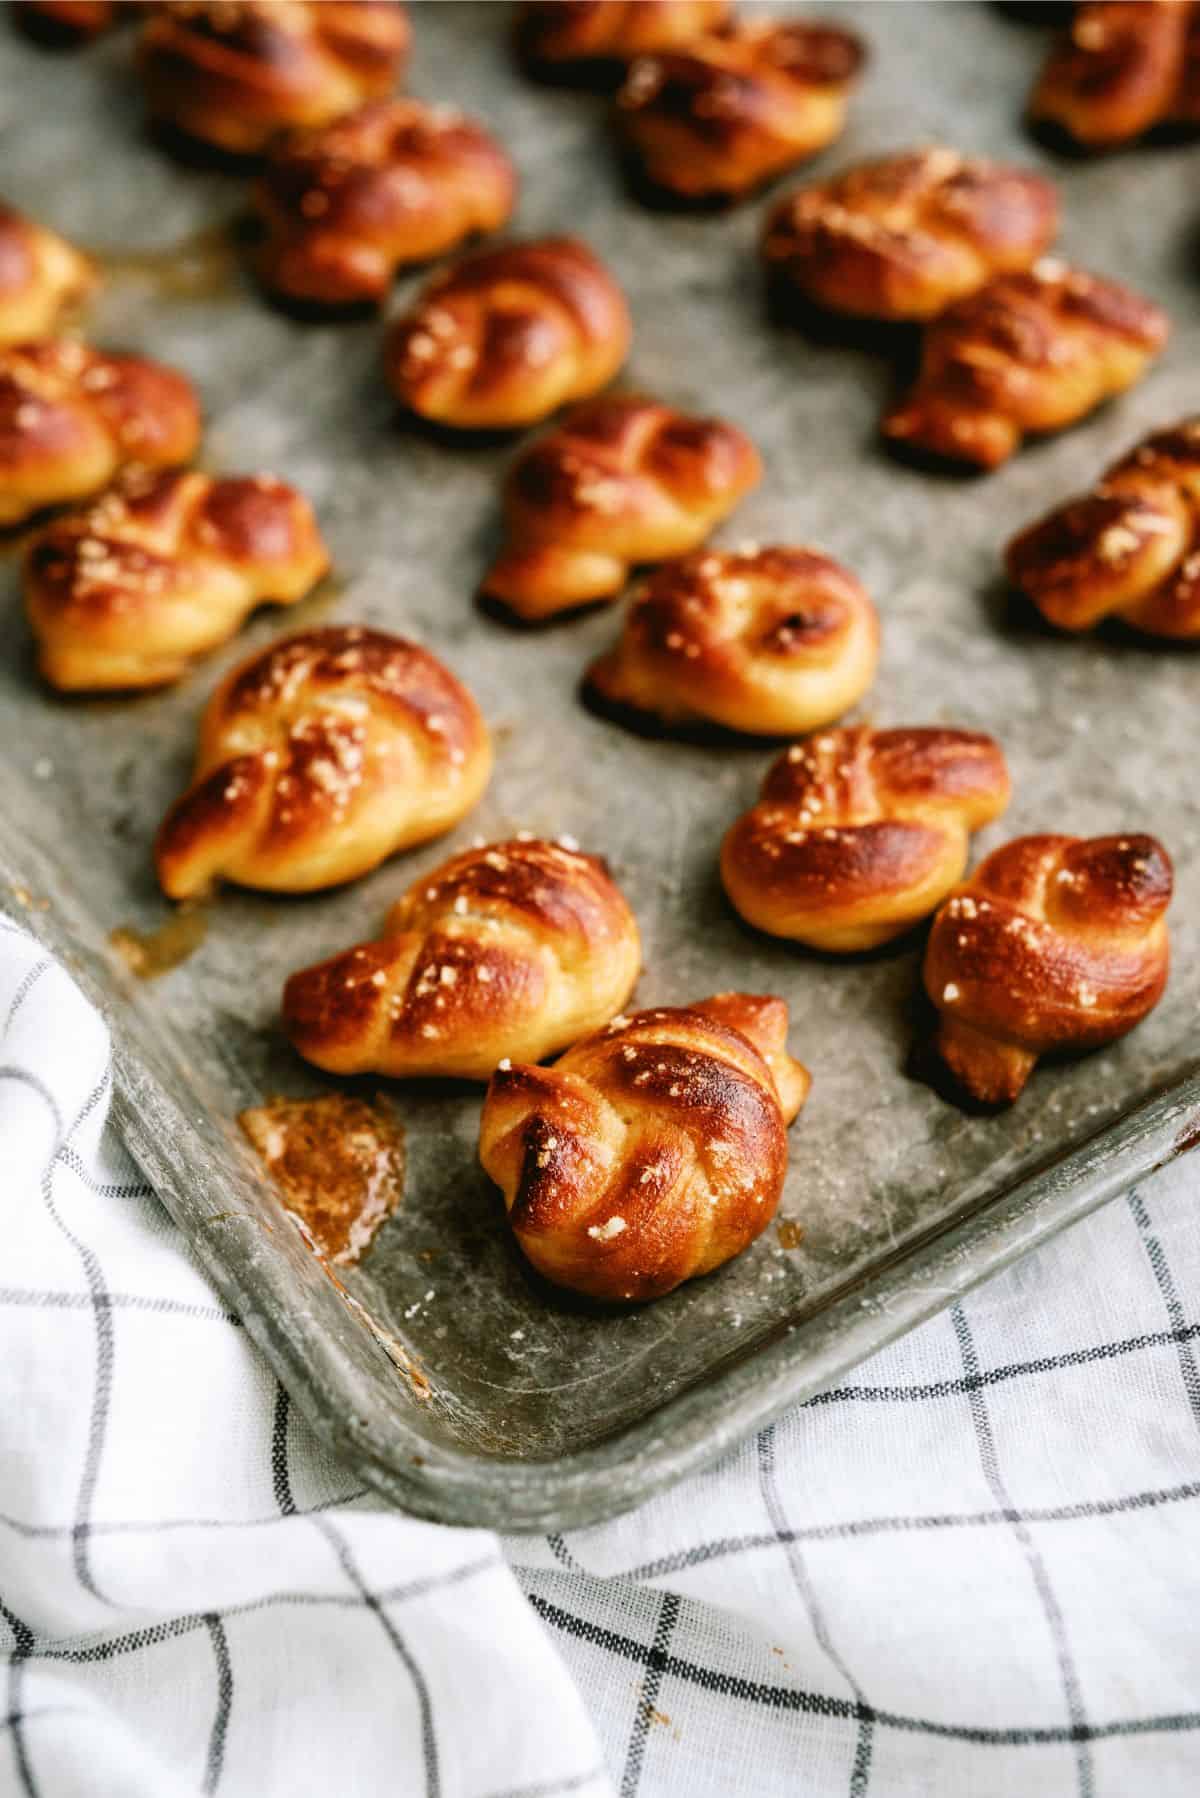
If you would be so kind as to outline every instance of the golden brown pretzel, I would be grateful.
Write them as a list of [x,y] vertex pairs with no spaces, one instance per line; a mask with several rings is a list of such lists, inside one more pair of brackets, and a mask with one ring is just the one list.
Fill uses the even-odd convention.
[[935,909],[966,869],[970,835],[1003,813],[1011,791],[1001,747],[986,735],[941,728],[876,730],[862,727],[831,731],[787,750],[768,772],[758,803],[732,825],[721,850],[721,871],[725,889],[739,914],[759,929],[827,951],[848,952],[872,948],[903,933]]
[[579,406],[560,426],[520,455],[505,481],[504,500],[507,543],[483,582],[483,591],[526,619],[541,618],[583,603],[615,596],[626,583],[632,566],[683,553],[699,544],[761,477],[761,462],[755,447],[741,430],[719,419],[692,415],[638,396],[612,395]]
[[606,704],[654,716],[669,725],[706,721],[754,735],[790,735],[821,727],[847,711],[871,685],[878,657],[879,625],[875,608],[856,577],[829,557],[808,548],[750,545],[736,551],[702,550],[665,565],[650,575],[631,601],[616,648],[593,664],[587,679],[591,690]]
[[168,467],[190,460],[198,445],[202,421],[194,388],[183,374],[137,355],[105,354],[71,338],[0,347],[0,527],[17,523],[46,506],[83,498],[104,488],[121,469],[135,463],[148,468]]
[[1065,503],[1013,539],[1007,550],[1007,572],[1050,622],[1064,630],[1083,631],[1111,615],[1148,634],[1175,639],[1200,638],[1200,418],[1194,417],[1150,435],[1113,465],[1092,490]]
[[641,951],[636,919],[602,861],[565,844],[524,837],[462,852],[414,883],[388,914],[383,935],[290,976],[283,993],[284,1026],[297,1051],[320,1067],[339,1074],[374,1072],[394,1077],[433,1075],[487,1080],[503,1056],[538,1062],[606,1023],[628,999],[640,971]]
[[502,1063],[490,1081],[480,1125],[480,1162],[502,1191],[517,1241],[532,1264],[551,1281],[597,1298],[628,1301],[656,1297],[738,1255],[767,1226],[778,1204],[787,1164],[787,1128],[808,1095],[810,1076],[787,1052],[787,1006],[782,1000],[727,992],[685,1008],[642,1011],[580,1042],[551,1068]]
[[41,337],[53,329],[61,314],[78,303],[92,290],[98,279],[94,264],[62,237],[0,201],[0,345],[19,343]]
[[533,68],[544,71],[587,63],[626,63],[637,55],[676,48],[721,26],[731,13],[731,0],[528,0],[517,10],[516,37],[519,56]]
[[1170,330],[1166,315],[1155,304],[1120,284],[1076,270],[1046,258],[1027,273],[999,277],[977,293],[954,305],[927,327],[918,379],[905,400],[884,419],[883,431],[890,439],[941,457],[992,468],[1016,451],[1024,434],[1056,431],[1074,422],[1139,379],[1149,360],[1161,351]]
[[326,627],[286,637],[236,667],[214,690],[201,720],[198,754],[192,784],[168,812],[155,843],[159,879],[168,897],[185,898],[207,891],[218,878],[271,891],[310,891],[355,879],[401,849],[450,830],[480,798],[490,774],[492,746],[472,695],[437,659],[412,642],[363,627]]
[[1172,868],[1166,850],[1151,836],[1081,838],[1041,834],[1020,838],[993,852],[939,911],[930,935],[924,966],[925,987],[940,1014],[937,1044],[943,1058],[967,1092],[984,1103],[1012,1102],[1019,1095],[1038,1058],[1052,1051],[1089,1049],[1108,1043],[1133,1028],[1159,1002],[1170,963],[1165,913],[1172,893]]
[[486,129],[453,108],[429,106],[412,99],[374,100],[329,125],[286,137],[272,154],[257,191],[258,209],[268,232],[259,263],[267,287],[291,299],[330,306],[383,299],[397,269],[439,255],[473,234],[499,229],[512,211],[516,183],[511,161]]
[[929,319],[999,274],[1026,269],[1049,247],[1057,231],[1058,203],[1054,184],[1035,172],[965,156],[941,145],[856,164],[831,181],[787,195],[770,213],[762,240],[767,266],[810,301],[837,313],[889,320]]
[[1031,96],[1030,115],[1038,123],[1054,125],[1084,146],[1102,148],[1122,144],[1163,123],[1196,122],[1200,117],[1200,13],[1192,0],[1099,0],[1077,6],[1071,23],[1054,48]]
[[153,8],[141,34],[139,61],[151,116],[187,136],[233,154],[259,154],[279,129],[320,125],[391,89],[407,57],[410,33],[407,15],[399,0],[175,0]]
[[678,49],[636,59],[617,98],[623,134],[652,187],[690,199],[735,198],[819,151],[841,134],[847,97],[865,55],[860,39],[839,27],[813,22],[760,19],[733,22]]
[[130,473],[89,508],[61,517],[43,530],[27,548],[24,566],[25,601],[45,679],[62,690],[128,689],[162,685],[180,677],[192,659],[217,647],[236,631],[250,611],[266,600],[287,604],[303,597],[329,566],[329,558],[308,502],[294,489],[269,476],[215,479],[200,472]]
[[461,260],[431,280],[414,307],[394,323],[385,351],[388,382],[402,403],[424,418],[465,429],[518,427],[538,421],[568,402],[589,396],[607,384],[624,362],[633,330],[624,296],[611,275],[586,245],[574,238],[561,237],[489,248]]

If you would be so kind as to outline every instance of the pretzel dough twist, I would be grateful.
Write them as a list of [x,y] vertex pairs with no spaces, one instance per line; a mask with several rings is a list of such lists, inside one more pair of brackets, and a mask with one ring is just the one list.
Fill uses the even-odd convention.
[[966,870],[970,834],[998,817],[1008,804],[1010,781],[1002,751],[991,737],[941,728],[877,730],[861,727],[831,731],[787,750],[768,772],[759,802],[734,823],[722,844],[721,871],[726,891],[740,915],[759,929],[827,951],[846,952],[870,949],[903,933],[934,910]]
[[485,250],[463,259],[432,279],[415,306],[393,325],[385,350],[387,378],[400,401],[420,416],[462,429],[510,428],[535,423],[568,402],[590,396],[616,375],[628,352],[633,331],[625,299],[609,272],[581,241],[562,236]]
[[525,619],[542,618],[568,608],[619,594],[634,564],[654,562],[694,549],[761,477],[759,453],[743,432],[719,419],[695,416],[638,396],[608,395],[577,408],[558,428],[521,454],[509,473],[503,493],[507,543],[483,581],[483,590]]
[[194,139],[235,155],[259,154],[279,129],[325,124],[366,100],[389,93],[407,57],[411,28],[400,0],[172,0],[154,7],[140,37],[139,64],[152,117]]
[[1058,198],[1053,183],[1038,174],[935,146],[857,164],[829,182],[788,195],[768,215],[762,250],[767,266],[808,299],[836,313],[887,320],[929,319],[1000,274],[1026,269],[1052,244],[1058,225]]
[[592,665],[588,686],[605,704],[655,717],[670,726],[703,721],[753,735],[792,735],[821,727],[847,711],[871,685],[878,659],[879,623],[875,608],[855,576],[819,551],[785,546],[748,546],[736,552],[702,550],[662,566],[632,598],[617,647]]
[[1019,838],[994,852],[941,908],[932,927],[924,965],[924,986],[940,1013],[937,1046],[946,1063],[969,1094],[986,1103],[1012,1102],[1018,1097],[1039,1057],[1052,1051],[1098,1048],[1131,1030],[1157,1004],[1166,984],[1170,956],[1165,913],[1172,893],[1172,868],[1166,850],[1151,836],[1081,838],[1043,834]]
[[180,678],[192,658],[211,651],[235,633],[250,611],[267,599],[283,605],[301,599],[328,568],[329,557],[308,503],[296,490],[269,476],[215,479],[199,472],[131,474],[89,508],[54,521],[27,548],[24,567],[25,600],[44,678],[62,690],[128,689],[161,685]]
[[486,1080],[504,1056],[537,1062],[606,1023],[629,998],[640,968],[640,940],[633,913],[600,860],[561,844],[533,839],[519,839],[461,852],[415,883],[390,911],[382,936],[290,976],[283,995],[284,1028],[301,1055],[335,1073],[377,1072],[394,1077],[430,1074]]
[[43,336],[54,328],[62,313],[80,302],[97,285],[98,277],[94,264],[61,236],[0,201],[0,345],[19,344]]
[[527,65],[542,72],[588,63],[623,64],[642,54],[683,46],[723,24],[731,12],[731,0],[528,0],[517,10],[516,35],[518,54]]
[[491,746],[485,726],[469,691],[429,652],[406,640],[362,627],[326,627],[285,638],[235,668],[217,687],[203,713],[194,782],[168,812],[157,837],[156,860],[162,889],[174,899],[205,892],[219,878],[271,891],[309,891],[355,879],[397,851],[450,830],[480,798],[491,771]]
[[1070,500],[1017,536],[1007,548],[1007,568],[1013,583],[1027,594],[1046,618],[1062,630],[1083,631],[1111,615],[1148,634],[1173,639],[1200,638],[1200,418],[1193,417],[1150,435],[1113,465],[1089,493]]
[[942,314],[927,327],[918,380],[906,399],[884,419],[884,435],[933,454],[991,469],[1016,451],[1024,434],[1056,431],[1074,422],[1139,379],[1149,360],[1163,348],[1170,330],[1167,318],[1157,306],[1125,287],[1046,258],[1024,274],[1000,277]]
[[1200,81],[1197,70],[1200,47],[1200,12],[1191,0],[1094,0],[1076,7],[1071,25],[1055,45],[1031,96],[1030,115],[1035,121],[1056,126],[1082,145],[1101,149],[1125,143],[1163,123],[1196,123],[1200,118]]
[[800,20],[780,23],[764,19],[732,22],[675,50],[636,59],[618,96],[623,134],[652,186],[689,199],[736,198],[833,142],[843,128],[848,94],[865,56],[861,40],[839,27]]
[[199,444],[202,420],[194,388],[182,373],[137,355],[107,355],[69,338],[0,348],[0,525],[13,525],[45,507],[83,498],[107,486],[122,469],[136,464],[144,468],[170,467],[189,460]]
[[517,181],[510,161],[492,135],[456,109],[398,99],[372,102],[320,129],[290,136],[274,152],[257,190],[258,209],[268,232],[259,263],[266,286],[287,298],[326,306],[381,301],[397,269],[441,254],[476,232],[498,230],[512,211]]
[[778,1204],[787,1164],[787,1128],[808,1095],[810,1076],[786,1051],[787,1006],[780,1000],[727,992],[685,1008],[642,1011],[579,1043],[551,1068],[503,1063],[492,1077],[480,1122],[480,1158],[485,1170],[501,1189],[517,1241],[532,1264],[551,1281],[597,1298],[627,1301],[656,1297],[739,1254],[768,1224]]

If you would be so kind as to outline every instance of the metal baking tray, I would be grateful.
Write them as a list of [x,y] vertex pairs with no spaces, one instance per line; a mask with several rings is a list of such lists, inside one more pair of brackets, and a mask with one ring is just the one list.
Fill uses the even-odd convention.
[[[265,305],[238,260],[244,181],[175,164],[146,140],[124,33],[79,53],[54,56],[0,32],[0,148],[8,197],[102,252],[111,277],[87,322],[94,339],[163,356],[197,378],[207,411],[206,466],[279,472],[312,496],[336,556],[336,582],[290,614],[266,614],[174,690],[143,698],[61,701],[39,687],[19,606],[16,554],[0,558],[6,651],[0,661],[0,854],[10,907],[66,954],[113,1024],[119,1064],[118,1115],[134,1155],[312,1424],[370,1483],[413,1512],[450,1522],[555,1530],[612,1514],[668,1484],[1198,1138],[1200,797],[1194,750],[1199,667],[1194,653],[1103,635],[1072,641],[1041,631],[1004,591],[998,553],[1014,528],[1091,477],[1139,434],[1200,405],[1200,308],[1194,147],[1140,148],[1102,161],[1055,161],[1025,137],[1019,114],[1047,34],[993,6],[827,4],[868,38],[873,56],[842,142],[810,168],[815,176],[868,153],[934,139],[1052,169],[1063,189],[1065,253],[1134,282],[1170,308],[1176,332],[1163,361],[1121,402],[981,479],[904,468],[878,446],[875,423],[898,375],[892,345],[823,342],[770,320],[754,252],[764,201],[716,216],[645,211],[624,189],[601,97],[528,84],[513,69],[500,6],[417,5],[412,92],[465,105],[493,123],[521,167],[520,232],[577,229],[608,261],[629,291],[637,328],[627,383],[739,421],[763,448],[768,475],[721,536],[811,541],[848,562],[878,599],[884,627],[881,673],[860,717],[987,728],[1004,740],[1015,778],[1014,804],[977,850],[1023,831],[1150,829],[1177,863],[1173,974],[1164,1002],[1126,1041],[1084,1060],[1039,1070],[1017,1107],[999,1116],[968,1115],[919,1077],[919,941],[837,962],[749,933],[722,899],[715,858],[723,829],[754,794],[773,747],[645,740],[591,714],[578,700],[580,674],[617,628],[615,609],[529,633],[480,614],[473,591],[498,535],[497,491],[510,443],[450,443],[400,425],[381,379],[379,322],[300,324]],[[280,1209],[233,1121],[265,1096],[328,1089],[280,1038],[276,1008],[286,973],[374,931],[393,896],[457,845],[521,829],[572,834],[607,857],[640,916],[647,955],[639,1003],[677,1002],[731,985],[787,997],[794,1049],[814,1072],[813,1096],[795,1128],[782,1218],[740,1260],[652,1305],[610,1313],[549,1292],[525,1268],[475,1156],[479,1093],[434,1085],[391,1088],[410,1146],[406,1199],[339,1293]],[[198,710],[223,669],[280,632],[320,616],[412,632],[470,682],[497,736],[497,773],[484,803],[459,831],[346,890],[294,901],[227,890],[209,910],[206,939],[187,962],[150,984],[130,978],[106,945],[114,925],[154,928],[167,916],[148,857],[155,824],[188,773]]]

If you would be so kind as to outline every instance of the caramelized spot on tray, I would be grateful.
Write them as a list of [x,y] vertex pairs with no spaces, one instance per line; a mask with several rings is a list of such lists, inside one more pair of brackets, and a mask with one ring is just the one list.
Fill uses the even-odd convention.
[[134,279],[152,284],[158,297],[181,300],[197,300],[215,297],[227,290],[239,264],[235,221],[228,220],[203,228],[171,245],[145,249],[93,248],[88,251],[110,280]]
[[797,1248],[802,1244],[804,1234],[803,1229],[795,1220],[787,1217],[780,1217],[776,1224],[776,1233],[780,1246],[788,1251]]
[[405,1183],[404,1131],[384,1104],[336,1093],[305,1100],[276,1099],[240,1114],[239,1123],[280,1190],[285,1207],[301,1222],[319,1258],[351,1266],[365,1253],[380,1226],[399,1204]]
[[207,932],[207,915],[202,909],[185,907],[175,913],[154,931],[143,932],[132,926],[119,926],[109,933],[109,942],[131,973],[142,979],[155,978],[181,964],[199,947]]

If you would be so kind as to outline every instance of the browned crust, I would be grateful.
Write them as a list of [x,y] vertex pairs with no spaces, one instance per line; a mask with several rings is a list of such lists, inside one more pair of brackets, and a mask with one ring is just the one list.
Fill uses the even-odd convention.
[[415,306],[393,324],[385,349],[386,371],[393,390],[403,404],[424,417],[462,428],[506,428],[535,422],[564,404],[594,394],[614,376],[627,354],[633,332],[627,304],[611,274],[585,244],[575,238],[558,237],[488,249],[461,259],[430,282]]
[[735,198],[829,144],[842,130],[847,97],[866,55],[861,40],[837,26],[799,20],[779,24],[758,20],[730,23],[681,49],[636,59],[618,96],[623,133],[653,186],[690,198]]
[[141,33],[139,62],[151,114],[159,121],[225,152],[260,153],[279,129],[324,124],[362,101],[388,93],[408,56],[410,32],[406,11],[398,0],[185,0],[154,7]]
[[562,843],[520,838],[462,852],[414,883],[390,913],[383,936],[291,976],[283,992],[284,1025],[297,1050],[318,1065],[339,1073],[374,1071],[397,1077],[440,1074],[486,1080],[505,1055],[538,1061],[608,1021],[628,999],[640,967],[640,941],[634,916],[601,860]]
[[0,346],[19,343],[40,337],[52,331],[62,314],[78,304],[95,287],[98,277],[93,262],[60,236],[0,200]]
[[721,867],[727,892],[738,911],[758,928],[826,950],[858,950],[875,946],[902,933],[934,910],[965,870],[970,833],[993,821],[1006,807],[1011,787],[1003,753],[994,739],[978,733],[941,728],[906,728],[878,731],[863,727],[830,731],[786,751],[768,771],[759,802],[734,823],[723,844]]
[[593,692],[605,703],[649,714],[672,726],[701,720],[751,734],[788,735],[820,727],[849,709],[869,686],[877,663],[879,626],[875,608],[851,572],[817,550],[775,544],[732,551],[702,550],[666,563],[646,579],[631,602],[616,649],[593,664],[587,679]]
[[396,270],[453,249],[470,235],[498,230],[511,213],[516,191],[515,170],[500,144],[479,124],[451,107],[430,106],[408,98],[372,101],[327,126],[291,135],[276,148],[257,190],[258,208],[268,232],[259,263],[266,285],[287,298],[326,306],[382,300]]
[[539,617],[619,593],[634,567],[695,548],[761,477],[761,457],[745,433],[721,419],[689,414],[636,395],[609,395],[577,407],[559,427],[523,452],[511,469],[503,491],[507,542],[483,582],[483,590],[523,617]]
[[1053,242],[1059,218],[1055,184],[1037,173],[934,146],[856,164],[832,181],[787,195],[769,214],[761,243],[765,261],[808,299],[835,312],[887,320],[932,318],[997,275],[1029,268]]
[[480,1155],[485,1169],[502,1189],[516,1238],[536,1268],[552,1280],[599,1298],[629,1301],[657,1296],[736,1255],[765,1228],[778,1203],[787,1161],[785,1112],[793,1117],[808,1091],[808,1076],[786,1053],[787,1012],[783,1002],[727,993],[687,1008],[654,1010],[615,1020],[607,1029],[579,1043],[550,1070],[516,1064],[498,1069],[490,1084],[481,1122]]
[[515,33],[518,54],[527,65],[542,72],[588,63],[626,63],[637,55],[676,48],[721,26],[732,12],[731,0],[528,0],[518,8]]
[[1087,147],[1101,149],[1123,144],[1166,122],[1196,119],[1198,99],[1195,70],[1198,29],[1197,8],[1185,0],[1101,0],[1076,6],[1071,24],[1054,46],[1030,99],[1030,116],[1039,123],[1052,125]]
[[1173,885],[1170,857],[1153,836],[1085,838],[1049,835],[1020,838],[995,851],[941,908],[933,925],[925,958],[924,984],[941,1017],[939,1041],[945,1059],[968,1092],[986,1102],[1010,1102],[1017,1097],[1038,1057],[1051,1051],[1093,1049],[1131,1030],[1157,1003],[1165,986],[1170,958],[1165,914]]
[[[481,796],[491,769],[491,742],[473,696],[429,651],[411,642],[357,625],[311,630],[281,640],[233,670],[214,692],[203,716],[194,785],[171,808],[160,830],[156,850],[159,878],[170,897],[183,898],[204,890],[220,877],[271,891],[308,891],[353,879],[401,848],[426,840],[452,827]],[[246,800],[240,771],[248,756],[255,768],[253,804]]]
[[1200,637],[1200,418],[1187,418],[1144,439],[1109,469],[1088,493],[1072,498],[1011,540],[1005,556],[1009,577],[1056,627],[1077,632],[1114,615],[1147,634],[1180,640]]
[[1054,431],[1075,422],[1108,398],[1134,383],[1168,340],[1169,322],[1159,306],[1124,286],[1046,258],[1024,274],[1002,276],[940,315],[927,328],[918,380],[906,399],[885,418],[882,429],[890,439],[935,455],[990,468],[1009,457],[1026,433]]

